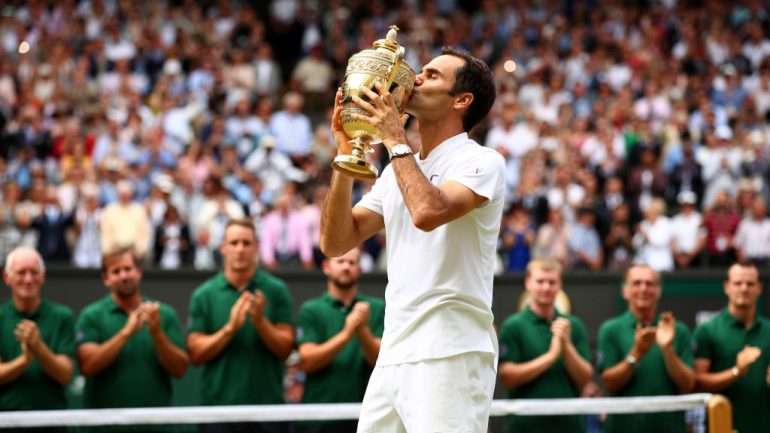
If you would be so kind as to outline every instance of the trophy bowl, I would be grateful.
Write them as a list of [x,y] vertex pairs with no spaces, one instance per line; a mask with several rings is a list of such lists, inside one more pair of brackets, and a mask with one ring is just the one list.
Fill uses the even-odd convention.
[[414,87],[416,74],[404,60],[404,48],[397,43],[398,28],[392,25],[385,38],[375,41],[372,48],[361,51],[350,58],[347,65],[343,87],[343,109],[341,115],[342,128],[351,139],[352,151],[350,155],[339,155],[332,162],[333,168],[356,178],[363,179],[375,179],[378,174],[377,168],[367,160],[367,154],[372,152],[372,145],[382,142],[381,135],[377,127],[367,122],[352,118],[353,113],[368,115],[366,111],[357,106],[351,98],[355,95],[368,102],[369,98],[361,91],[365,87],[376,92],[375,85],[378,81],[388,88],[399,111],[403,111]]

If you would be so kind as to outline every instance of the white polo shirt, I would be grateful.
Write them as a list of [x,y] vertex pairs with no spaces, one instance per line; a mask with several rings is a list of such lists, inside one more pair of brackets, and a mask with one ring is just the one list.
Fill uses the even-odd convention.
[[385,324],[378,364],[386,365],[449,357],[468,352],[497,353],[497,339],[493,328],[492,291],[497,242],[504,203],[504,158],[495,150],[480,146],[464,132],[441,143],[423,161],[417,156],[418,166],[434,186],[454,180],[489,200],[462,217],[428,232],[418,229],[413,223],[396,180],[392,166],[387,166],[372,188],[356,206],[364,207],[383,216],[386,232],[388,261]]

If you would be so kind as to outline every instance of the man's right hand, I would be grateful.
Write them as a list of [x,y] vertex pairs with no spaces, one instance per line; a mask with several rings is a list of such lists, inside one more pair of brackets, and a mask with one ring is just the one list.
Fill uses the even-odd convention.
[[635,335],[634,345],[631,352],[639,359],[645,355],[656,341],[657,328],[650,326],[642,326],[637,324]]
[[343,108],[342,101],[343,103],[343,91],[341,87],[336,92],[334,106],[331,123],[331,130],[338,149],[338,154],[344,154],[349,155],[352,151],[352,147],[349,142],[351,139],[345,132],[342,125],[342,121],[341,117]]
[[753,346],[745,346],[738,354],[736,358],[736,365],[741,375],[745,374],[753,363],[757,361],[760,356],[762,352],[760,348]]
[[230,331],[234,333],[238,331],[244,324],[253,301],[253,295],[249,291],[244,291],[231,308],[229,321],[226,326],[230,326]]
[[361,309],[357,309],[354,307],[349,313],[346,317],[345,321],[344,330],[348,335],[352,336],[361,325],[363,322],[364,315]]
[[130,313],[129,312],[128,318],[124,326],[121,331],[126,337],[130,337],[134,335],[146,322],[146,313],[144,307],[141,305]]

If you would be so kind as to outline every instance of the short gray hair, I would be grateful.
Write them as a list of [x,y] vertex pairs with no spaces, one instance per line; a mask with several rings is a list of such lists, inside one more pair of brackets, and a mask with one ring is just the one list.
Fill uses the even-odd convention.
[[37,259],[41,273],[45,273],[45,265],[41,255],[36,249],[30,247],[24,246],[20,246],[12,250],[6,257],[4,271],[7,275],[11,273],[14,262],[20,257],[26,254],[29,254],[33,256]]

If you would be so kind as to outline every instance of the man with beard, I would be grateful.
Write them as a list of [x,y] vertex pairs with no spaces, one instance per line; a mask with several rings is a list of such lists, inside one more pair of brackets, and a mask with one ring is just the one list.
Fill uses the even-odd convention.
[[[322,296],[305,302],[300,309],[298,323],[298,346],[302,368],[307,375],[302,403],[341,403],[362,401],[371,370],[377,360],[384,323],[384,302],[380,299],[360,294],[357,287],[360,273],[360,249],[354,248],[342,256],[325,260],[322,268],[327,278],[327,293]],[[301,430],[305,433],[355,433],[357,424],[354,420],[324,423],[309,423]]]
[[758,269],[754,263],[735,263],[729,268],[724,287],[728,300],[727,306],[720,314],[696,328],[694,339],[696,343],[694,368],[699,389],[708,392],[722,393],[731,401],[733,412],[733,423],[736,430],[742,433],[756,433],[766,431],[770,421],[770,413],[767,409],[770,405],[770,321],[758,312],[757,306],[762,290]]
[[[208,405],[280,404],[284,402],[283,393],[284,363],[294,345],[291,296],[284,282],[258,267],[258,243],[254,225],[249,219],[233,219],[226,224],[223,241],[220,250],[224,263],[223,271],[205,282],[193,292],[190,304],[190,323],[187,341],[192,363],[202,364],[202,404]],[[201,425],[201,433],[270,433],[284,431],[285,425],[277,423],[224,423]]]
[[[74,321],[72,312],[67,307],[42,299],[41,288],[45,280],[45,269],[43,260],[36,250],[26,247],[18,247],[7,255],[4,272],[4,280],[11,290],[11,299],[0,305],[0,411],[66,409],[65,387],[72,377],[74,348]],[[31,432],[61,432],[67,429],[54,427],[24,430]]]
[[[169,306],[143,296],[140,289],[142,274],[137,257],[132,247],[128,247],[104,254],[102,258],[102,279],[110,294],[86,307],[82,312],[76,326],[77,352],[81,372],[86,378],[84,405],[90,408],[170,406],[172,397],[171,377],[183,377],[189,361],[183,345],[183,335],[175,311]],[[129,431],[139,431],[134,426]],[[157,427],[146,431],[158,431]]]

